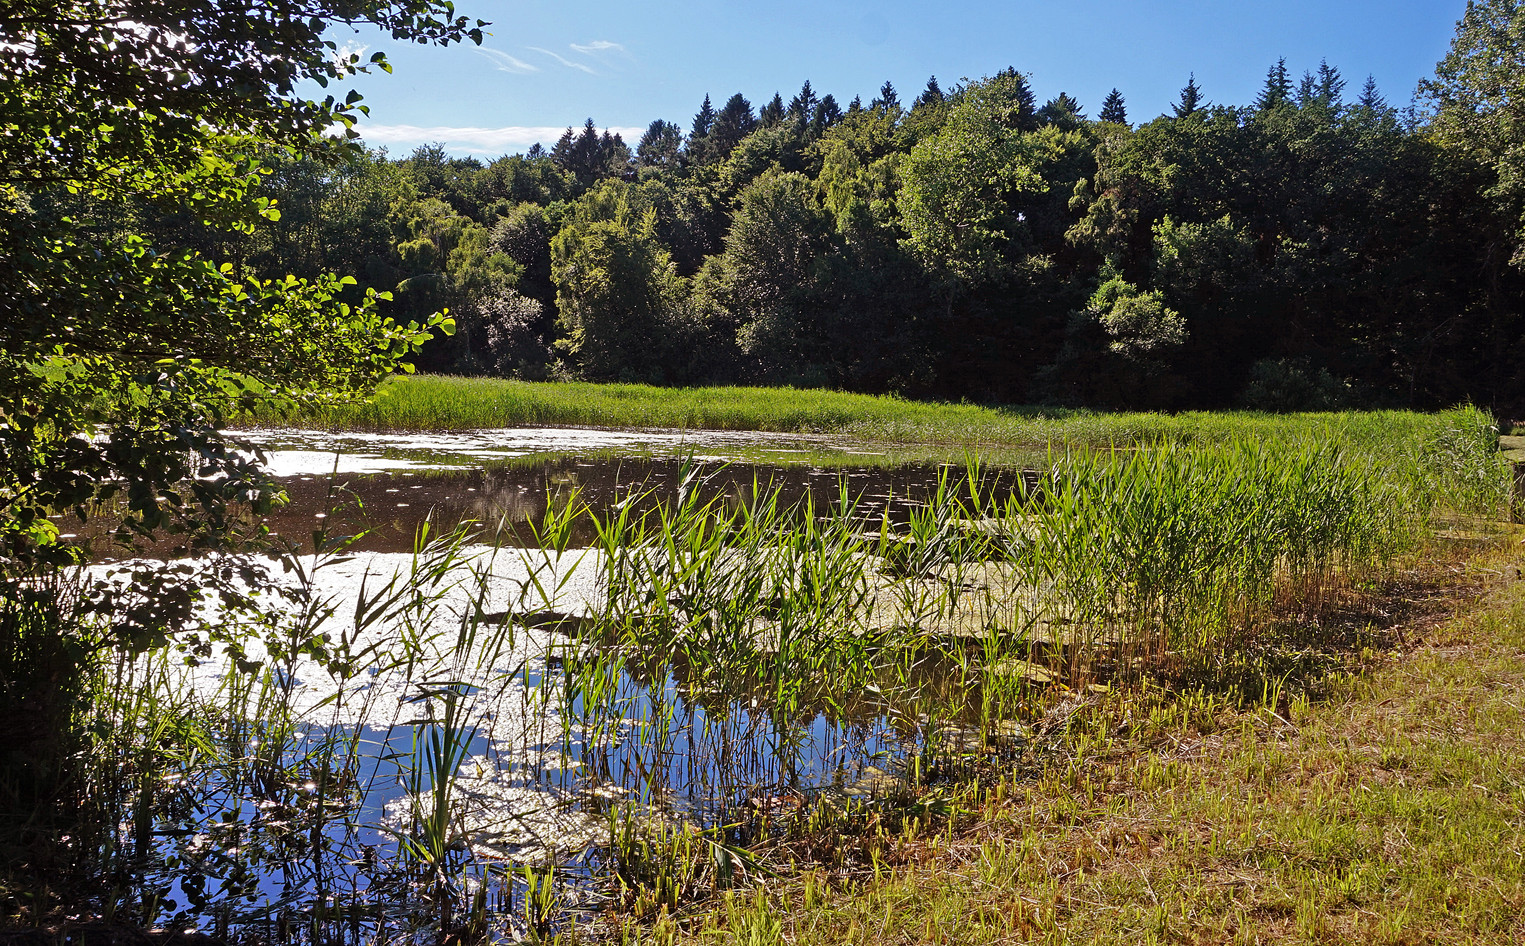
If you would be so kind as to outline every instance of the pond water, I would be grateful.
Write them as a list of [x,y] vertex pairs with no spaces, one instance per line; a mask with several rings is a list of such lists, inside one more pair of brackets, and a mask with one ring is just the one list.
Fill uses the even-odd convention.
[[[775,493],[784,507],[809,498],[818,514],[848,496],[857,528],[867,533],[905,523],[951,474],[947,468],[821,468],[777,461],[826,449],[853,450],[839,441],[751,434],[555,429],[518,429],[429,436],[338,435],[290,429],[250,432],[291,499],[266,520],[273,535],[309,546],[313,532],[360,537],[337,554],[290,555],[252,607],[211,617],[228,628],[241,621],[259,630],[246,655],[270,672],[258,687],[229,654],[164,662],[173,686],[234,717],[273,721],[249,739],[277,742],[289,779],[248,804],[247,787],[214,776],[201,785],[189,819],[163,826],[164,852],[202,866],[200,880],[164,875],[177,903],[195,905],[197,886],[227,873],[206,850],[227,847],[269,862],[252,865],[253,884],[233,923],[286,910],[385,919],[387,891],[420,880],[388,865],[424,861],[452,874],[458,896],[489,883],[505,904],[518,898],[518,928],[538,870],[559,869],[562,905],[596,907],[597,877],[608,867],[611,832],[636,821],[646,831],[683,823],[738,843],[757,814],[827,793],[846,800],[871,798],[900,783],[899,773],[937,722],[916,715],[904,693],[949,684],[933,658],[883,685],[861,682],[820,699],[771,691],[745,673],[706,677],[682,652],[653,653],[584,632],[588,615],[609,615],[611,564],[595,532],[614,512],[674,504],[694,486],[731,509]],[[541,547],[536,527],[574,496],[597,514],[572,523],[552,548]],[[314,867],[296,872],[270,813],[283,825],[307,820]],[[750,661],[765,663],[788,650],[787,643],[759,644],[768,634],[789,636],[787,615],[743,643]],[[283,637],[328,639],[322,653],[283,657],[266,646]],[[420,544],[426,521],[430,536],[448,535],[461,522],[479,526],[433,545]],[[93,572],[105,576],[125,567],[103,550]],[[986,481],[986,491],[1009,491],[1016,473]]]

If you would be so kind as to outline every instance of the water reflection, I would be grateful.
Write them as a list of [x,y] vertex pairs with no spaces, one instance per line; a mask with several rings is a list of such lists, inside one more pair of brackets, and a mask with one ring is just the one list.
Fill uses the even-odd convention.
[[[343,556],[308,574],[316,596],[335,605],[313,630],[367,657],[342,674],[304,657],[265,669],[267,688],[280,694],[279,706],[227,705],[228,718],[295,720],[279,762],[292,773],[310,770],[315,745],[347,746],[341,774],[360,788],[312,831],[328,859],[309,876],[290,873],[284,833],[255,871],[264,903],[314,904],[338,883],[352,891],[353,904],[378,902],[422,835],[429,795],[445,785],[451,812],[442,856],[484,883],[496,865],[557,864],[572,881],[596,875],[616,810],[637,810],[707,828],[720,828],[811,794],[871,795],[896,782],[897,767],[926,744],[928,721],[913,706],[958,686],[978,705],[978,684],[953,678],[925,656],[899,680],[830,690],[783,708],[770,696],[763,673],[720,681],[692,672],[679,652],[653,659],[579,630],[576,616],[600,612],[602,558],[592,549],[595,522],[623,504],[637,511],[675,501],[686,482],[733,509],[773,496],[783,509],[808,500],[824,516],[846,497],[864,532],[899,523],[939,488],[966,491],[958,467],[846,469],[673,457],[579,456],[422,466],[417,456],[333,465],[325,476],[305,441],[288,468],[271,452],[290,501],[263,520],[272,534],[300,546],[315,531],[363,535]],[[395,614],[362,629],[359,601],[397,574],[418,581],[419,559],[411,555],[425,521],[437,535],[458,523],[484,523],[490,544],[461,545],[445,560],[429,603],[401,602]],[[250,827],[271,812],[300,811],[307,775],[266,794],[291,796],[277,808],[239,808],[238,785],[208,781],[194,806],[204,823],[165,825],[166,837],[209,837],[227,811],[245,810]],[[574,498],[598,515],[574,522],[566,554],[534,547],[532,525]],[[245,672],[230,659],[213,659],[185,670],[184,685],[215,705]],[[429,769],[428,748],[446,737],[461,740],[446,775]],[[760,637],[735,645],[759,669],[774,659],[778,649]],[[980,484],[988,495],[1008,494],[1021,473],[997,470]],[[905,608],[887,586],[869,588],[889,610]],[[522,898],[525,881],[512,880],[503,889]]]

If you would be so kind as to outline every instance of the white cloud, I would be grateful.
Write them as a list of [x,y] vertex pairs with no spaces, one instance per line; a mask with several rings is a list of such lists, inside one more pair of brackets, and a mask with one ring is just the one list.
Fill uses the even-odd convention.
[[574,43],[570,44],[570,48],[579,53],[588,54],[610,51],[624,52],[625,48],[620,44],[604,40],[597,40],[587,44],[580,44]]
[[493,62],[497,70],[517,74],[524,74],[538,72],[538,67],[500,50],[484,47],[467,46],[467,48],[483,56]]
[[580,70],[591,75],[599,75],[594,69],[584,63],[568,59],[553,51],[539,47],[525,47],[533,51],[541,53],[554,59],[565,67]]
[[[561,137],[567,126],[506,126],[502,127],[390,125],[386,124],[358,123],[355,127],[368,146],[386,146],[398,157],[423,144],[442,142],[448,153],[494,156],[524,151],[537,142],[549,149]],[[632,147],[646,129],[635,127],[611,127],[603,130],[619,135]]]
[[369,45],[347,40],[339,46],[333,53],[334,59],[341,63],[347,63],[351,56],[360,57],[369,49]]

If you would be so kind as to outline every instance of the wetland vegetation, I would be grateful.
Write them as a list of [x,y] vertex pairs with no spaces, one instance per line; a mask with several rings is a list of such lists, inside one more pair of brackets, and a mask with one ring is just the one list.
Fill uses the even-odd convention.
[[[437,510],[406,553],[344,537],[366,514],[328,500],[306,552],[200,562],[202,586],[221,594],[176,646],[94,663],[70,693],[75,781],[62,812],[38,807],[15,838],[58,856],[45,890],[8,893],[37,922],[63,923],[65,903],[140,926],[194,927],[218,936],[335,941],[414,936],[550,936],[655,935],[712,898],[758,920],[724,891],[815,876],[866,879],[962,830],[974,813],[1062,764],[1084,781],[1103,719],[1198,720],[1308,706],[1393,642],[1378,616],[1394,604],[1394,583],[1456,542],[1494,542],[1513,487],[1488,416],[1461,410],[1426,418],[1426,433],[1364,454],[1329,438],[1159,440],[1124,451],[1071,448],[1024,476],[965,460],[900,483],[898,504],[845,473],[824,471],[791,486],[787,472],[684,460],[631,462],[603,480],[551,474],[540,498],[492,522]],[[140,564],[96,566],[130,611]],[[103,639],[89,607],[72,616],[76,647]],[[40,617],[15,610],[7,617],[23,629]]]
[[892,86],[844,108],[805,84],[793,101],[705,103],[690,132],[658,120],[635,151],[597,127],[486,165],[427,146],[400,161],[332,135],[364,113],[356,98],[302,96],[390,64],[340,50],[326,31],[359,23],[426,44],[482,43],[484,26],[442,0],[270,3],[13,0],[0,15],[0,899],[0,939],[40,944],[908,941],[1217,939],[1519,942],[1522,893],[1518,479],[1498,436],[1521,403],[1520,9],[1502,0],[1472,2],[1419,110],[1395,110],[1370,82],[1357,98],[1327,62],[1296,87],[1278,62],[1253,106],[1207,105],[1192,78],[1172,113],[1135,127],[1116,91],[1093,121],[1063,93],[1042,106],[1015,67],[902,103]]

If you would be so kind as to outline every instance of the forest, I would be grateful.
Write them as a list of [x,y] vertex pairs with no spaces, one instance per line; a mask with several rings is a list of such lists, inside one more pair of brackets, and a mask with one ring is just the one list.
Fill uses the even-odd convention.
[[390,292],[382,311],[405,322],[448,307],[459,329],[424,346],[420,370],[522,378],[787,385],[982,402],[1163,410],[1237,407],[1276,410],[1443,406],[1468,399],[1507,414],[1520,409],[1523,284],[1518,267],[1520,217],[1509,174],[1465,94],[1472,79],[1441,69],[1405,109],[1393,107],[1369,78],[1357,92],[1326,62],[1296,79],[1283,60],[1271,66],[1255,103],[1215,104],[1192,77],[1169,113],[1135,125],[1116,89],[1093,114],[1066,93],[1039,104],[1030,77],[1014,68],[943,90],[934,76],[909,102],[888,82],[869,103],[817,93],[808,81],[787,102],[778,93],[759,108],[738,92],[716,107],[708,95],[688,126],[656,119],[634,146],[588,121],[550,146],[486,161],[427,145],[402,158],[359,146],[324,156],[270,154],[263,189],[280,213],[248,233],[205,229],[190,215],[143,208],[139,220],[96,220],[96,226],[139,228],[265,279],[339,272],[358,277],[350,293]]

